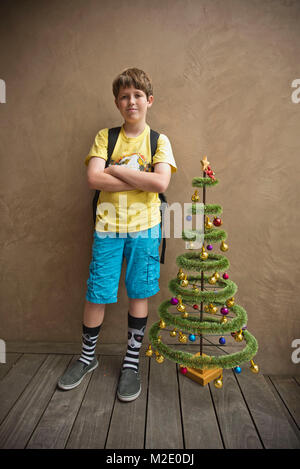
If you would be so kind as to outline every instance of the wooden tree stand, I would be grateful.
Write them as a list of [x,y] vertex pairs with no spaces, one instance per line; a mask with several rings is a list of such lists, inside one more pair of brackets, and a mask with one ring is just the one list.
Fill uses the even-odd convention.
[[[222,368],[204,369],[199,369],[187,367],[187,373],[184,375],[204,386],[210,382],[211,381],[218,378],[222,375]],[[196,356],[200,356],[200,352],[194,355]],[[202,354],[202,356],[206,356],[208,355]]]

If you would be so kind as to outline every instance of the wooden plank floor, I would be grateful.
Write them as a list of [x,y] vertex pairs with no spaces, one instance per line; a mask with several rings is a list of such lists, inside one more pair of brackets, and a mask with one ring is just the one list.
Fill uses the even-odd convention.
[[58,353],[7,353],[7,364],[0,364],[0,448],[58,448],[155,449],[252,448],[281,449],[300,448],[300,377],[265,376],[251,373],[248,367],[244,367],[241,374],[237,375],[231,370],[224,370],[224,384],[222,389],[216,389],[212,383],[203,387],[179,373],[177,364],[167,361],[158,365],[154,359],[141,358],[142,393],[138,399],[129,403],[118,402],[116,392],[122,355],[110,354],[106,353],[98,355],[99,367],[87,376],[78,388],[68,391],[59,390],[56,385],[58,378],[78,355]]

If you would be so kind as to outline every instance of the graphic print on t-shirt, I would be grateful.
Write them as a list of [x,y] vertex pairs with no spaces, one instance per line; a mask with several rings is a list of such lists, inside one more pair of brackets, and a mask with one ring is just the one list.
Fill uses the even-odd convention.
[[138,153],[132,153],[134,154],[122,156],[118,159],[116,161],[112,161],[110,165],[127,165],[125,166],[136,170],[143,171],[151,171],[151,164],[147,163],[146,159],[142,154]]

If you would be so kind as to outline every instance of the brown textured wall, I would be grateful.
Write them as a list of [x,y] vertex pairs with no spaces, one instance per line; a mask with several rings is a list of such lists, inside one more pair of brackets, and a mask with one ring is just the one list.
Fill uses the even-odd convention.
[[[258,338],[260,349],[257,359],[266,373],[299,373],[300,366],[291,362],[291,340],[300,337],[300,324],[297,292],[299,241],[299,131],[300,105],[291,102],[291,82],[300,76],[300,3],[296,1],[190,0],[145,0],[133,1],[111,0],[66,0],[62,1],[2,1],[0,8],[1,78],[6,81],[8,102],[0,105],[1,127],[0,131],[1,149],[1,309],[0,338],[10,341],[81,342],[81,322],[92,240],[91,193],[87,187],[83,161],[98,129],[122,123],[111,93],[112,78],[127,65],[143,68],[153,77],[155,102],[149,113],[148,124],[169,136],[179,169],[167,192],[169,202],[188,202],[192,193],[191,179],[200,174],[200,160],[206,153],[220,180],[219,186],[208,192],[207,202],[222,204],[224,228],[228,233],[230,276],[238,285],[237,301],[248,311],[248,329]],[[126,343],[127,299],[125,289],[121,282],[118,303],[108,307],[100,341],[107,343]],[[161,271],[161,292],[151,300],[149,325],[157,319],[157,306],[170,295],[166,284],[177,272],[174,258],[185,250],[183,240],[170,240],[167,245],[167,261]]]

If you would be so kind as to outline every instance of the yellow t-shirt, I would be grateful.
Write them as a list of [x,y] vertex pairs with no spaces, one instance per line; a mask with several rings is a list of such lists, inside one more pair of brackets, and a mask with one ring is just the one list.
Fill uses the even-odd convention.
[[[95,229],[101,232],[120,232],[120,233],[141,231],[152,227],[161,222],[160,211],[160,201],[158,193],[142,191],[138,190],[115,192],[108,192],[101,190],[98,201]],[[125,165],[133,170],[146,171],[151,171],[151,157],[150,128],[147,123],[144,130],[138,137],[127,137],[124,130],[123,125],[110,160],[110,165],[114,164]],[[174,158],[170,142],[166,135],[160,133],[157,143],[157,149],[153,159],[153,165],[160,162],[170,163],[172,172],[177,172],[177,167]],[[91,148],[89,153],[85,159],[86,166],[92,157],[100,157],[107,161],[108,133],[108,127],[99,131]]]

